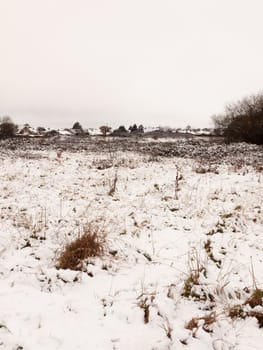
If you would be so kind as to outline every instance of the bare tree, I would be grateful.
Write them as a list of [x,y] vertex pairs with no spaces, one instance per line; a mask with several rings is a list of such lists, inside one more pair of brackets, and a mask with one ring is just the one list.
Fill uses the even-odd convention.
[[187,125],[186,128],[186,132],[190,133],[192,129],[193,128],[189,125]]
[[104,125],[100,127],[100,130],[102,134],[104,137],[110,132],[112,128],[108,126]]

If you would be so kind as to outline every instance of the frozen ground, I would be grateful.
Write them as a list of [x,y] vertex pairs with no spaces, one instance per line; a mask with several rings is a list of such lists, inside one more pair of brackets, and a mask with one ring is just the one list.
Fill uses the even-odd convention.
[[[262,154],[262,148],[246,148],[246,161],[241,162],[243,145],[236,145],[239,158],[224,159],[222,166],[220,155],[211,162],[199,155],[197,160],[179,157],[161,157],[146,153],[120,152],[58,151],[52,148],[38,150],[2,148],[0,155],[1,178],[0,185],[0,349],[17,350],[90,349],[111,350],[176,350],[180,349],[195,350],[234,350],[262,349],[263,336],[262,323],[262,305],[250,306],[249,299],[254,291],[263,289],[263,213],[263,175],[257,154]],[[82,271],[61,270],[56,268],[58,258],[66,244],[77,238],[86,223],[106,233],[107,245],[104,257],[86,260]],[[117,178],[115,192],[112,186]]]

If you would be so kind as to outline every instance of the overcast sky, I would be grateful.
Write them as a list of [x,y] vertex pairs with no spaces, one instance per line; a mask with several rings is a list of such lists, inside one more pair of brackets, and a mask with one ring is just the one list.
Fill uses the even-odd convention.
[[0,0],[0,116],[10,115],[17,124],[28,122],[33,125],[56,126],[70,126],[77,120],[85,127],[99,126],[105,123],[114,127],[123,124],[127,126],[134,122],[145,125],[194,126],[209,126],[212,114],[222,112],[226,103],[263,89],[263,0]]

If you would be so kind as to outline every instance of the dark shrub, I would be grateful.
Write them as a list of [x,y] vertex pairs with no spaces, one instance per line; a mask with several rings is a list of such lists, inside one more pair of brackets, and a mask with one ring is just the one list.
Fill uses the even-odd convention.
[[254,95],[247,97],[236,103],[228,105],[225,110],[225,114],[218,116],[213,117],[216,133],[224,136],[227,142],[245,142],[259,144],[263,144],[263,93]]
[[0,138],[10,138],[15,136],[16,130],[17,129],[16,125],[12,122],[11,118],[5,116],[0,124]]

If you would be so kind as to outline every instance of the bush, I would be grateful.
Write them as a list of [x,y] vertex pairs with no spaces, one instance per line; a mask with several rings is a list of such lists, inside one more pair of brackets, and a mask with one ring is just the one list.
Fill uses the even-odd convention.
[[16,125],[12,122],[11,118],[7,117],[4,117],[0,124],[0,138],[10,138],[15,136],[16,130]]
[[215,128],[216,133],[224,136],[227,142],[243,142],[259,144],[263,144],[263,93],[255,95],[253,95],[245,98],[235,103],[227,105],[225,110],[225,114],[218,116],[213,117]]
[[126,127],[122,125],[118,127],[118,129],[113,130],[112,134],[110,135],[120,137],[124,137],[128,136],[128,132],[126,128],[124,128]]
[[72,127],[72,129],[77,130],[82,130],[82,127],[80,123],[79,122],[75,122]]
[[80,123],[79,122],[75,122],[72,127],[72,130],[74,130],[75,135],[80,136],[84,135],[84,131]]
[[95,257],[99,257],[103,255],[105,251],[105,246],[106,242],[104,234],[87,226],[83,228],[83,234],[78,238],[74,241],[70,243],[65,247],[58,260],[57,269],[68,269],[77,271],[81,271],[83,268],[83,264],[86,259]]

